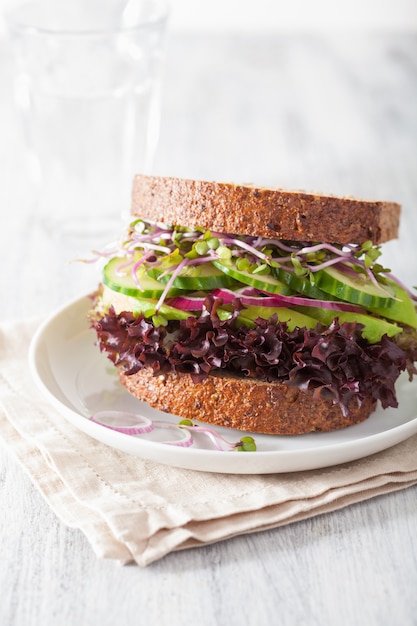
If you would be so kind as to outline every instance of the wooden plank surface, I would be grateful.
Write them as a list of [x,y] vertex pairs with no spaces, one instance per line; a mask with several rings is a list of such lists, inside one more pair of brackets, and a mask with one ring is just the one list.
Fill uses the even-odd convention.
[[[0,625],[5,626],[35,626],[167,624],[235,625],[323,625],[410,626],[417,624],[417,491],[415,487],[286,527],[237,538],[214,545],[173,554],[143,570],[97,560],[82,533],[61,525],[7,450],[0,450],[0,590]],[[417,283],[415,243],[417,232],[417,38],[409,35],[347,35],[331,38],[315,36],[187,36],[170,38],[165,72],[161,139],[154,172],[159,174],[275,185],[397,201],[403,205],[400,239],[385,246],[387,262],[410,285]],[[83,253],[83,243],[59,240],[43,229],[33,212],[32,190],[24,172],[23,140],[10,99],[8,54],[2,42],[0,97],[0,165],[2,172],[0,183],[1,319],[44,315],[68,300],[94,287],[97,278],[94,267],[67,264],[68,259]]]

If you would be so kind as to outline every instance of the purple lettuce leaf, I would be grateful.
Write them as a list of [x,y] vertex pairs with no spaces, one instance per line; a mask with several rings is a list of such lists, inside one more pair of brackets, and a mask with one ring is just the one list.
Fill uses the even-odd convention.
[[146,367],[151,367],[155,374],[171,370],[190,374],[196,383],[209,374],[223,371],[238,376],[283,383],[312,393],[314,397],[323,397],[339,404],[344,412],[353,398],[360,402],[369,396],[380,401],[383,408],[398,406],[394,385],[401,372],[407,369],[411,377],[416,371],[413,363],[417,360],[417,340],[414,332],[399,344],[396,339],[384,335],[379,343],[370,344],[362,335],[362,325],[354,322],[339,323],[337,317],[329,327],[319,324],[313,329],[297,328],[289,332],[286,322],[278,322],[276,315],[268,320],[258,318],[253,329],[238,325],[236,312],[229,320],[221,320],[216,313],[220,302],[207,295],[205,306],[199,317],[192,317],[179,321],[169,321],[167,326],[155,327],[151,320],[130,312],[115,313],[112,307],[99,319],[92,319],[100,348],[116,366],[120,367],[126,375],[131,375]]

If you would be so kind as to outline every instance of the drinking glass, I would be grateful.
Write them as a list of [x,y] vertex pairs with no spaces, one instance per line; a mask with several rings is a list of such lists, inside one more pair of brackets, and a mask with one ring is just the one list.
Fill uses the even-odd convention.
[[74,237],[97,237],[101,233],[109,233],[129,212],[133,177],[136,172],[150,173],[158,138],[161,72],[168,7],[165,0],[38,0],[18,6],[6,14],[15,67],[15,97],[20,112],[29,155],[29,172],[36,185],[36,200],[33,207],[33,218],[40,220],[54,233]]

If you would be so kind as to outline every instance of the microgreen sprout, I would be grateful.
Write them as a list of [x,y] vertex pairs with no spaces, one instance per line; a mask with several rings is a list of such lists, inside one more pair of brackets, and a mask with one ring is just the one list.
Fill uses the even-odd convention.
[[270,272],[270,270],[269,266],[265,263],[263,263],[255,266],[252,273],[255,274],[265,274]]
[[239,271],[246,271],[251,267],[251,263],[247,256],[243,256],[245,257],[241,257],[237,258],[236,262],[236,266]]
[[225,262],[229,261],[232,257],[232,250],[225,245],[220,245],[216,250],[217,256],[221,261]]
[[182,419],[176,424],[159,420],[153,421],[149,418],[144,417],[131,412],[122,411],[101,411],[90,416],[90,420],[100,425],[110,429],[127,435],[136,436],[151,433],[155,428],[162,429],[171,429],[186,430],[190,435],[177,441],[169,439],[159,442],[184,447],[193,446],[193,440],[192,433],[199,433],[209,438],[217,451],[244,451],[253,452],[257,450],[255,440],[250,436],[243,436],[237,443],[233,443],[227,440],[223,437],[213,428],[196,424],[191,419]]
[[219,239],[216,237],[210,237],[207,242],[208,247],[212,250],[216,250],[219,247],[220,243]]
[[296,253],[293,253],[291,260],[292,262],[294,271],[297,276],[304,276],[308,274],[308,269],[304,266],[303,265],[300,259],[297,255]]
[[231,451],[235,450],[240,451],[249,451],[253,452],[257,450],[255,440],[250,436],[242,436],[239,441],[235,443],[230,442],[220,435],[217,431],[210,427],[198,425],[187,419],[183,419],[178,423],[179,427],[186,428],[193,432],[205,434],[213,443],[218,451]]
[[238,451],[256,451],[256,444],[254,439],[250,436],[245,436],[240,438],[240,441],[237,445],[236,443]]
[[[120,245],[121,256],[134,252],[148,252],[152,250],[156,255],[152,261],[147,260],[153,266],[163,265],[169,268],[180,263],[184,257],[197,263],[201,257],[209,256],[209,260],[217,259],[226,264],[234,257],[241,270],[247,263],[283,268],[294,272],[299,276],[304,276],[333,264],[341,264],[348,263],[361,271],[375,275],[390,272],[376,262],[381,254],[379,246],[374,246],[370,240],[359,246],[341,246],[325,243],[309,244],[246,236],[238,236],[201,229],[191,229],[179,226],[173,226],[136,219],[130,225]],[[113,256],[118,253],[113,248],[107,253],[95,252],[96,256]]]
[[390,274],[390,270],[383,267],[378,261],[381,254],[379,246],[374,246],[370,240],[360,245],[351,244],[344,246],[326,243],[290,242],[267,238],[215,232],[200,228],[189,228],[136,219],[129,225],[116,250],[114,245],[102,253],[95,251],[95,259],[118,256],[127,261],[121,261],[119,270],[129,267],[136,285],[140,288],[142,272],[157,270],[159,280],[168,279],[156,305],[156,315],[166,299],[177,277],[186,272],[189,277],[200,275],[200,268],[203,264],[217,261],[226,266],[235,265],[238,271],[259,275],[272,273],[273,277],[276,270],[287,272],[301,278],[307,278],[312,285],[316,284],[315,275],[327,267],[335,266],[339,271],[348,275],[354,273],[361,275],[380,289],[385,290],[388,296],[393,296],[385,286],[385,276],[400,285],[399,281]]
[[160,314],[157,314],[152,316],[152,321],[154,325],[154,326],[158,327],[159,326],[167,326],[168,324],[168,320],[164,316]]
[[164,290],[161,295],[156,306],[156,312],[158,312],[174,282],[176,277],[180,274],[182,269],[189,263],[189,259],[183,259],[177,266],[171,275],[166,285]]
[[203,240],[204,241],[199,241],[195,243],[193,247],[199,256],[201,256],[206,255],[209,249],[207,242]]

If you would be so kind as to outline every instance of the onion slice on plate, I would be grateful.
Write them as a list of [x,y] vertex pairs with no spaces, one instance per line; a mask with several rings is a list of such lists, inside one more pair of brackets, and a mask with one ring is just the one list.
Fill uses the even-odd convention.
[[135,435],[144,434],[152,431],[154,427],[152,422],[149,418],[125,411],[108,410],[97,412],[90,416],[90,420],[102,426],[118,432],[130,435]]

